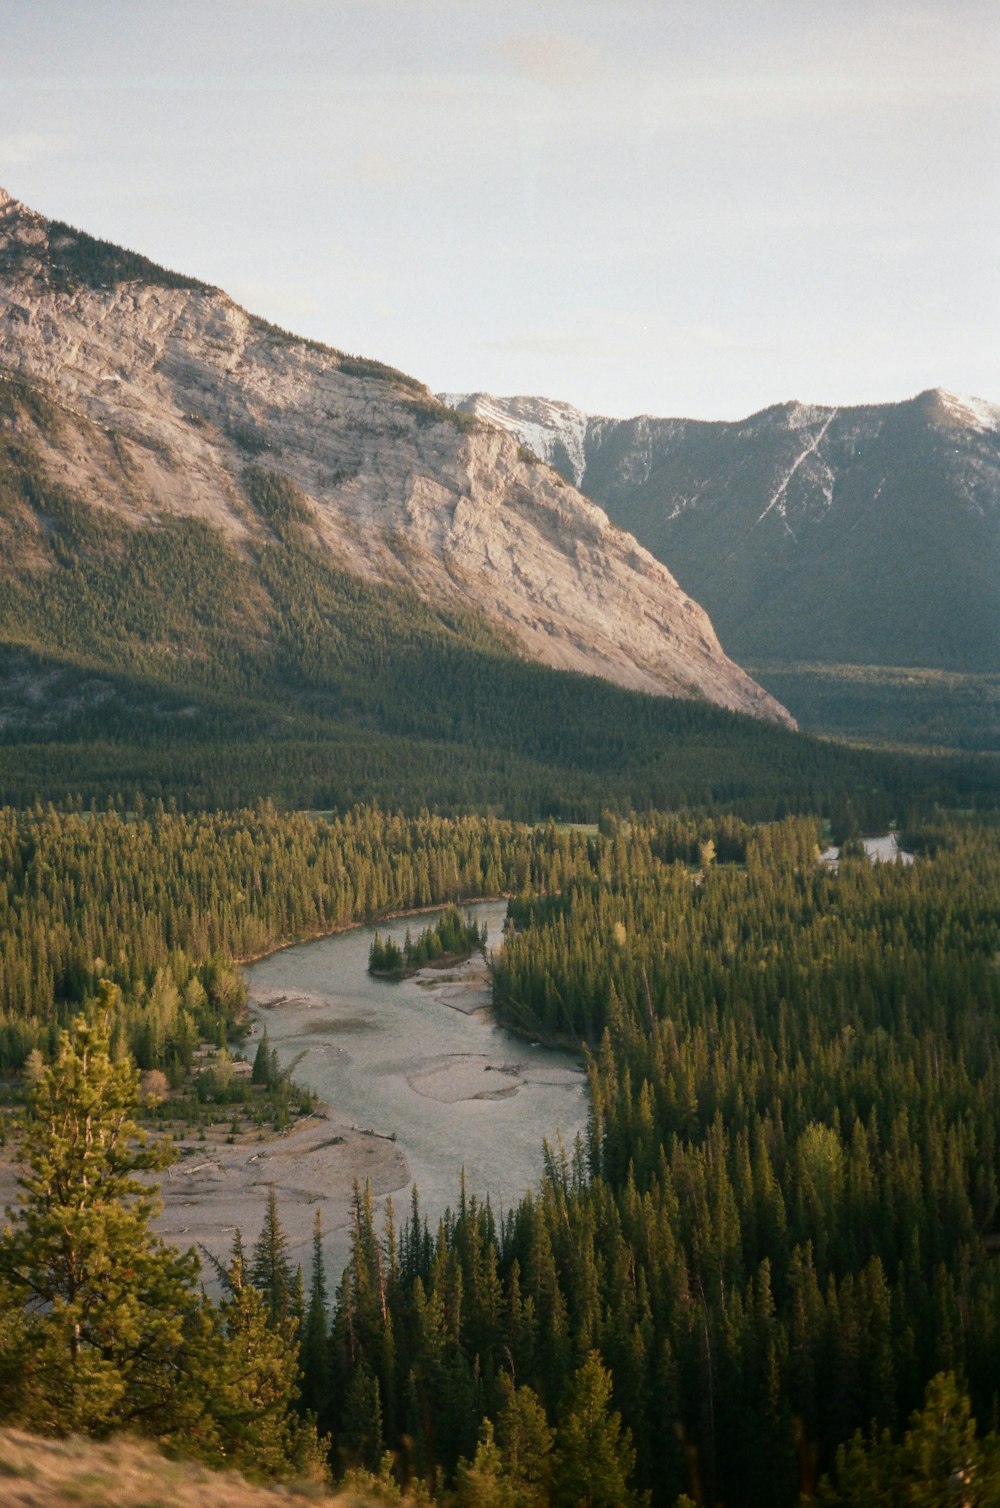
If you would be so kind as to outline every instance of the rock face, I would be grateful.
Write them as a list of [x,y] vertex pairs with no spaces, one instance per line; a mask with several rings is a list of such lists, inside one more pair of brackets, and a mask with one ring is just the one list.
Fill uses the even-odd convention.
[[708,609],[730,651],[749,663],[807,661],[994,671],[1000,666],[1000,406],[932,389],[905,403],[836,409],[786,402],[733,424],[644,417],[622,420],[593,417],[550,400],[449,395],[459,409],[503,425],[604,506],[613,520],[632,531]]
[[483,614],[529,655],[549,665],[595,674],[629,687],[669,695],[702,697],[726,707],[790,724],[786,711],[724,655],[706,613],[682,591],[664,566],[556,473],[538,462],[503,430],[458,417],[416,381],[390,369],[292,337],[241,310],[225,294],[33,213],[4,193],[0,199],[0,366],[42,387],[71,416],[42,458],[50,475],[98,507],[111,507],[142,526],[171,513],[198,515],[237,542],[262,523],[249,507],[240,481],[249,463],[290,478],[311,505],[315,543],[339,567],[371,579],[407,584],[431,602],[458,604]]
[[582,486],[587,467],[587,440],[592,420],[580,410],[567,403],[535,397],[495,398],[485,392],[468,395],[442,393],[437,396],[445,404],[515,434],[519,441],[541,459],[553,467],[576,487]]

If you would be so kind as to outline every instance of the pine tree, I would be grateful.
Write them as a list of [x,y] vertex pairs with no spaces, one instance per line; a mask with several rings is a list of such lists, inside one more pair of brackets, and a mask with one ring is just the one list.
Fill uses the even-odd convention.
[[559,1425],[553,1457],[553,1502],[560,1508],[618,1508],[638,1501],[628,1488],[627,1481],[634,1467],[635,1455],[628,1430],[623,1430],[619,1413],[610,1409],[612,1377],[602,1364],[598,1353],[591,1351],[576,1374]]
[[322,1245],[322,1223],[320,1209],[317,1207],[314,1224],[310,1296],[302,1332],[301,1346],[302,1398],[304,1406],[315,1413],[324,1427],[330,1406],[329,1396],[331,1376],[328,1319],[328,1301]]
[[355,1371],[344,1395],[343,1419],[339,1439],[342,1454],[346,1463],[373,1471],[377,1470],[385,1449],[381,1392],[378,1380],[364,1361]]
[[272,1087],[272,1075],[271,1050],[266,1027],[256,1050],[251,1072],[251,1084],[266,1088]]
[[501,1378],[503,1405],[498,1416],[496,1434],[503,1461],[505,1474],[516,1491],[518,1504],[525,1508],[542,1508],[548,1501],[549,1464],[552,1445],[552,1434],[537,1396],[529,1386],[516,1387],[508,1375]]
[[305,1318],[306,1308],[304,1278],[301,1264],[298,1264],[292,1284],[289,1305],[289,1316],[291,1320],[293,1333],[297,1342],[301,1336]]
[[289,1315],[292,1301],[292,1277],[287,1252],[287,1243],[278,1214],[275,1187],[271,1184],[261,1233],[253,1250],[250,1273],[253,1284],[264,1296],[269,1321],[273,1326],[282,1323]]
[[517,1494],[504,1469],[505,1464],[502,1455],[495,1442],[492,1423],[487,1418],[483,1424],[480,1438],[472,1464],[460,1459],[456,1474],[455,1508],[520,1508],[524,1500]]
[[216,1464],[227,1463],[255,1476],[324,1476],[325,1444],[318,1439],[314,1420],[298,1418],[292,1407],[297,1397],[297,1353],[288,1319],[274,1323],[269,1316],[266,1299],[249,1281],[241,1261],[236,1257],[228,1270],[226,1295],[220,1308],[218,1332],[207,1351],[212,1367],[203,1380],[214,1429],[199,1453]]
[[8,1415],[41,1431],[100,1433],[123,1423],[166,1433],[180,1403],[186,1321],[193,1318],[199,1302],[195,1293],[196,1257],[166,1248],[148,1229],[159,1205],[154,1192],[135,1178],[136,1172],[162,1168],[172,1159],[165,1146],[147,1147],[131,1116],[138,1100],[138,1074],[129,1060],[111,1062],[108,1023],[118,997],[114,986],[103,987],[96,1024],[78,1016],[71,1032],[62,1032],[55,1062],[40,1072],[31,1092],[21,1152],[29,1170],[20,1177],[19,1205],[0,1241],[0,1281],[11,1306],[4,1361]]

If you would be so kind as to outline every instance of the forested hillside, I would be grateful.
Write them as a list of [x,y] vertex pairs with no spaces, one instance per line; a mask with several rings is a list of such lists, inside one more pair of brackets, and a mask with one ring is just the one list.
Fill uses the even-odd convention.
[[[900,1432],[934,1375],[951,1370],[964,1378],[980,1420],[990,1420],[1000,1380],[997,1071],[1000,855],[995,832],[950,828],[916,834],[919,858],[911,869],[846,861],[837,876],[816,869],[816,825],[797,820],[754,831],[655,819],[592,849],[592,874],[571,880],[556,894],[511,905],[521,930],[495,964],[497,1010],[520,1028],[591,1042],[592,1125],[587,1147],[552,1150],[540,1193],[504,1215],[464,1193],[451,1221],[428,1233],[418,1219],[379,1240],[362,1203],[334,1330],[338,1382],[330,1393],[336,1435],[365,1457],[380,1434],[423,1464],[471,1456],[481,1415],[498,1420],[506,1449],[540,1407],[557,1430],[551,1456],[536,1443],[532,1469],[551,1472],[552,1502],[573,1502],[567,1432],[584,1395],[603,1442],[603,1485],[576,1501],[623,1502],[626,1475],[658,1505],[679,1500],[776,1508],[809,1499],[854,1430]],[[879,1467],[861,1453],[839,1469],[851,1504],[917,1500],[875,1495]],[[885,1439],[880,1452],[902,1494],[904,1470]],[[697,845],[705,868],[697,883],[683,862]]]
[[[590,1054],[591,1126],[585,1146],[548,1149],[544,1184],[512,1211],[493,1210],[457,1181],[453,1214],[428,1230],[416,1194],[407,1220],[378,1229],[364,1188],[355,1193],[351,1263],[343,1276],[324,1273],[319,1246],[308,1290],[298,1289],[283,1257],[279,1208],[268,1211],[252,1262],[234,1252],[238,1285],[217,1320],[161,1340],[185,1387],[150,1417],[180,1446],[215,1461],[220,1431],[235,1441],[231,1403],[205,1385],[206,1347],[219,1346],[221,1380],[265,1322],[291,1396],[329,1432],[333,1468],[392,1473],[375,1492],[437,1481],[435,1496],[454,1505],[680,1503],[777,1508],[813,1499],[850,1508],[909,1503],[907,1482],[934,1485],[963,1470],[975,1504],[994,1503],[998,1441],[976,1434],[969,1410],[988,1431],[1000,1385],[998,1070],[1000,844],[994,823],[923,818],[904,835],[915,864],[874,866],[847,851],[836,874],[817,865],[820,822],[806,816],[755,826],[734,815],[605,816],[600,833],[358,811],[334,823],[262,808],[233,814],[3,813],[2,1044],[6,1072],[26,1063],[44,1092],[52,1071],[71,1095],[73,1055],[57,1028],[97,1000],[111,1054],[106,1071],[124,1093],[131,1058],[179,1076],[200,1036],[219,1041],[238,1026],[243,996],[231,957],[408,905],[507,890],[515,932],[494,965],[496,1010],[518,1030],[582,1043]],[[10,1306],[19,1281],[10,1253],[46,1261],[23,1230],[0,1250],[0,1362],[7,1419],[59,1429],[46,1372],[31,1369],[32,1346],[60,1344],[56,1318]],[[233,1457],[266,1474],[295,1472],[312,1457],[291,1415],[276,1432],[242,1434]],[[77,1428],[131,1421],[160,1364],[147,1358],[121,1392],[76,1394]],[[44,1119],[26,1145],[48,1146]],[[208,1432],[183,1440],[185,1416]]]
[[700,702],[649,696],[523,660],[504,637],[464,609],[431,607],[405,586],[366,581],[317,552],[310,535],[309,504],[294,486],[258,461],[244,472],[244,505],[256,531],[237,544],[199,518],[174,517],[142,529],[117,512],[87,506],[47,474],[38,458],[53,417],[45,399],[26,383],[0,382],[0,413],[12,427],[0,432],[0,532],[9,544],[0,572],[0,680],[5,696],[0,728],[0,799],[18,803],[76,795],[89,800],[173,797],[184,807],[229,808],[269,795],[288,806],[346,809],[359,800],[457,810],[488,809],[510,816],[595,820],[604,806],[733,805],[763,818],[798,809],[842,810],[849,800],[866,826],[882,825],[919,797],[965,806],[992,799],[993,766],[977,762],[916,762],[851,753]]
[[[1000,409],[932,390],[904,403],[840,408],[784,403],[733,424],[639,419],[618,427],[605,420],[595,432],[585,487],[661,558],[672,561],[680,580],[709,603],[725,643],[746,660],[873,664],[996,672],[1000,653],[995,567],[1000,551]],[[628,450],[646,450],[650,464],[642,476],[624,458]]]
[[156,803],[148,814],[3,810],[0,822],[0,1071],[21,1068],[33,1046],[53,1051],[60,1031],[106,980],[120,991],[112,1036],[146,1068],[188,1067],[199,1038],[225,1041],[241,1022],[247,996],[231,960],[261,955],[292,939],[325,933],[402,909],[538,887],[546,889],[589,867],[587,841],[578,833],[522,827],[489,819],[387,816],[376,809],[358,809],[335,821],[279,813],[267,802],[252,810],[183,817]]

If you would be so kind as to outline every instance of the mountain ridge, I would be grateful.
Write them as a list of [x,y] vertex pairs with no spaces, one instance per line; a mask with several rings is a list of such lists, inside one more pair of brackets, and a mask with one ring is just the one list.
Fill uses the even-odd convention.
[[[583,434],[583,459],[571,471],[580,486],[670,568],[684,587],[706,605],[728,649],[791,706],[807,727],[860,736],[881,721],[876,671],[887,669],[997,676],[1000,658],[1000,405],[933,387],[901,403],[836,407],[785,401],[737,421],[599,417],[545,400],[450,394],[460,410],[503,425],[569,475],[563,433]],[[797,691],[785,672],[823,664],[872,672],[868,712],[856,717],[861,705],[824,723],[809,719]],[[926,711],[926,742],[936,742],[948,704],[941,696]],[[916,737],[923,713],[914,707]]]
[[726,707],[790,724],[786,711],[723,654],[709,619],[658,561],[608,520],[605,512],[529,459],[506,434],[457,417],[419,382],[390,368],[300,339],[249,315],[220,291],[30,211],[8,194],[0,201],[0,284],[9,297],[0,324],[0,365],[45,390],[74,418],[75,436],[50,445],[38,440],[38,461],[47,475],[99,507],[110,506],[140,527],[174,515],[200,518],[239,546],[262,528],[241,480],[250,464],[265,464],[299,490],[314,547],[363,580],[403,585],[440,608],[479,613],[523,653],[557,668],[579,670],[656,694],[704,697]]

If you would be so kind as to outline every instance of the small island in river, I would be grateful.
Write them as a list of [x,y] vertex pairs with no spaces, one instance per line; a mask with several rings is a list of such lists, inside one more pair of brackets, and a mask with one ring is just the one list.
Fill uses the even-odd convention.
[[444,968],[466,960],[474,954],[485,950],[488,935],[485,923],[480,927],[470,914],[463,918],[456,906],[449,906],[434,924],[422,930],[414,942],[408,929],[401,948],[390,936],[383,939],[377,931],[369,952],[368,972],[376,977],[398,980],[410,977],[425,967]]

